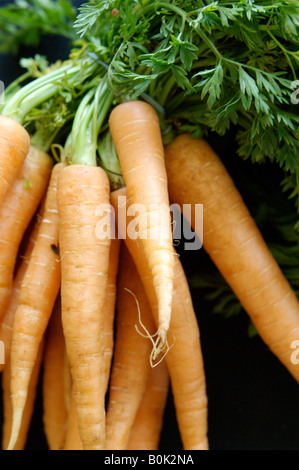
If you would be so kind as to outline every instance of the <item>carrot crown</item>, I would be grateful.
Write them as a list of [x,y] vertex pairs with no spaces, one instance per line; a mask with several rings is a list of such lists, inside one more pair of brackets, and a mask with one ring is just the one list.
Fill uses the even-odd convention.
[[112,91],[108,89],[105,78],[103,79],[98,79],[99,83],[96,87],[91,88],[85,95],[79,105],[74,118],[68,144],[71,151],[70,163],[75,164],[80,164],[97,166],[97,152],[98,138],[113,100],[113,95]]

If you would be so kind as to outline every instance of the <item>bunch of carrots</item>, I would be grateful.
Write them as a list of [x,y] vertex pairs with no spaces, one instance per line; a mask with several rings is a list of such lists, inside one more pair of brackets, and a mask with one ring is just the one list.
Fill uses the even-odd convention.
[[[45,148],[24,126],[23,99],[18,101],[18,91],[4,107],[0,119],[0,219],[0,283],[0,339],[5,347],[5,363],[2,367],[3,404],[4,408],[3,449],[24,449],[33,410],[37,384],[42,370],[44,430],[50,450],[153,450],[158,448],[167,396],[171,387],[182,442],[185,450],[208,450],[208,400],[200,333],[186,276],[173,244],[170,203],[192,205],[203,204],[203,246],[244,307],[265,343],[299,383],[299,367],[290,361],[291,344],[299,338],[299,302],[268,248],[224,165],[206,141],[183,134],[175,136],[171,143],[164,146],[159,117],[153,106],[141,99],[117,103],[103,80],[86,92],[77,107],[68,136],[57,160],[51,155],[49,139]],[[109,170],[98,156],[98,140],[103,128],[113,150],[114,163]],[[55,94],[58,71],[53,71],[57,78],[51,82],[43,77],[28,85],[32,93],[44,86],[41,101],[49,100]],[[135,221],[135,237],[128,235],[136,206],[143,209]],[[118,188],[111,183],[111,168],[118,168]],[[72,79],[73,68],[65,68],[61,73]],[[190,212],[189,224],[196,231],[194,212]],[[12,114],[16,102],[23,104]],[[126,217],[118,217],[125,210]]]

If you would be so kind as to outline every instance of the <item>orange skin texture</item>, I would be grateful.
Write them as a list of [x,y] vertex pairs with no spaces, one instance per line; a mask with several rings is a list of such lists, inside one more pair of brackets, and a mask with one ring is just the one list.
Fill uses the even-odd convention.
[[76,406],[74,398],[72,393],[72,395],[68,415],[68,426],[65,439],[64,450],[83,450],[83,446],[81,440],[78,428],[78,423],[77,419]]
[[[104,337],[105,349],[104,347],[105,363],[106,389],[107,389],[110,376],[111,362],[113,354],[114,342],[114,327],[115,311],[116,289],[116,285],[121,241],[114,237],[111,242],[107,283],[106,294],[105,293],[106,299],[103,309],[104,321]],[[79,434],[75,403],[73,396],[72,399],[68,415],[68,426],[64,448],[64,450],[83,450],[81,439]]]
[[111,363],[113,353],[114,341],[114,326],[115,310],[116,292],[117,274],[118,270],[119,254],[121,242],[119,239],[115,238],[111,239],[111,243],[109,259],[109,263],[106,293],[106,300],[103,308],[104,324],[104,336],[105,346],[104,350],[105,358],[105,364],[106,388],[107,388],[110,375]]
[[62,320],[67,352],[72,375],[74,395],[77,411],[79,431],[84,449],[89,450],[99,450],[104,448],[105,438],[105,395],[106,391],[104,345],[104,322],[103,313],[109,266],[110,238],[110,226],[106,238],[100,239],[96,234],[96,228],[99,218],[96,214],[96,209],[103,204],[109,204],[110,185],[106,173],[101,168],[82,165],[71,165],[64,168],[59,181],[58,194],[58,202],[60,222],[59,242],[61,261],[61,288]]
[[163,423],[163,419],[169,388],[169,377],[167,367],[165,361],[162,361],[159,365],[150,370],[145,391],[133,424],[128,443],[127,450],[158,450]]
[[[13,285],[7,309],[0,325],[0,340],[5,344],[5,361],[8,362],[10,355],[11,344],[13,331],[13,325],[16,311],[18,306],[20,293],[22,282],[30,260],[31,254],[35,245],[38,232],[42,216],[40,211],[39,213],[33,220],[34,223],[27,240],[26,248],[23,255],[21,255],[21,262],[20,262],[13,281]],[[0,371],[2,371],[5,366],[0,364]]]
[[43,360],[43,380],[42,384],[43,392],[43,419],[44,429],[48,445],[50,450],[62,450],[63,448],[67,424],[67,404],[65,398],[65,382],[64,384],[65,370],[64,364],[65,356],[65,343],[62,326],[61,317],[61,309],[60,296],[58,295],[50,320],[46,336],[44,359]]
[[[174,255],[175,262],[174,271],[174,285],[172,305],[172,313],[168,337],[170,348],[165,357],[166,362],[171,381],[172,392],[174,397],[177,419],[183,444],[185,450],[208,450],[207,427],[207,403],[206,384],[204,366],[200,340],[200,334],[188,284],[183,268],[178,258]],[[127,227],[118,225],[118,229],[121,235],[125,240],[126,245],[133,259],[145,289],[147,296],[156,324],[159,322],[158,305],[151,275],[143,248],[138,241],[125,236]],[[126,188],[111,193],[111,202],[116,214],[116,220],[118,220],[117,212],[122,208],[118,206],[119,196],[126,196]],[[129,223],[129,217],[125,222]]]
[[13,335],[11,349],[11,385],[12,401],[14,412],[13,428],[11,440],[11,446],[17,437],[23,409],[25,405],[30,375],[35,363],[39,347],[48,324],[60,286],[60,268],[59,257],[53,250],[52,245],[58,246],[58,237],[59,221],[57,203],[57,190],[58,178],[62,168],[62,164],[57,164],[53,168],[46,196],[42,221],[41,221],[37,237],[21,287],[18,306],[15,316],[13,328]]
[[[169,204],[163,145],[157,113],[149,104],[141,101],[131,101],[119,105],[112,110],[109,120],[109,127],[119,160],[123,177],[126,185],[130,202],[134,204],[141,204],[147,212],[140,218],[146,221],[145,226],[139,232],[150,268],[159,305],[159,337],[163,343],[166,339],[171,313],[171,306],[173,283],[173,272],[174,260],[172,252],[172,236],[170,215],[168,210]],[[158,208],[162,205],[167,208],[167,213],[163,213],[160,221],[151,219],[157,212],[156,208],[150,207],[156,204]],[[163,228],[164,236],[155,237],[151,236],[149,231],[157,227]]]
[[[42,342],[39,349],[30,380],[28,390],[28,394],[23,414],[21,428],[15,445],[13,450],[24,450],[26,444],[32,417],[34,410],[34,406],[37,393],[37,388],[42,362],[44,343]],[[4,418],[2,430],[2,449],[6,449],[8,445],[11,433],[13,410],[12,406],[10,388],[11,372],[10,361],[8,360],[3,371],[2,376],[3,404],[3,410]]]
[[[9,301],[13,280],[13,275],[19,247],[26,230],[30,223],[46,190],[52,167],[52,160],[47,154],[31,146],[18,175],[7,192],[4,200],[0,208],[0,320],[3,318]],[[27,180],[31,182],[31,187],[27,188],[24,186]]]
[[138,273],[130,255],[123,243],[121,249],[117,290],[116,337],[111,375],[110,377],[109,398],[106,422],[106,443],[105,448],[109,450],[125,450],[127,446],[130,432],[132,428],[136,414],[144,392],[150,368],[150,356],[152,345],[149,339],[142,336],[135,329],[136,324],[143,333],[139,324],[138,313],[136,301],[132,294],[124,289],[129,289],[136,297],[139,304],[141,315],[141,321],[152,335],[155,331],[155,324],[143,286]]
[[[290,372],[297,382],[299,382],[299,367],[291,362],[291,343],[299,337],[299,303],[295,294],[269,250],[262,236],[227,171],[221,161],[204,139],[194,139],[185,134],[177,138],[165,148],[166,163],[169,180],[169,192],[171,198],[177,205],[203,203],[203,246],[244,307],[265,343]],[[190,221],[192,227],[196,230],[193,214]]]
[[30,138],[25,128],[16,121],[8,117],[0,116],[0,196],[0,206],[5,198],[5,195],[11,186],[17,176],[28,153],[30,144]]

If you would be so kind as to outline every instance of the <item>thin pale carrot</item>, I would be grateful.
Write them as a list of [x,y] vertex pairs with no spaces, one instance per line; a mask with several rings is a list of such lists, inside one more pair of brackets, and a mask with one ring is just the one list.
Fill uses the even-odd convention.
[[[38,381],[39,379],[42,362],[44,342],[42,342],[39,349],[35,364],[34,365],[28,388],[28,393],[21,424],[19,435],[13,450],[24,450],[27,440],[35,403],[37,392]],[[2,382],[4,415],[4,419],[2,429],[2,449],[6,449],[8,445],[11,433],[13,410],[12,406],[10,389],[11,373],[10,361],[7,362],[2,375]]]
[[48,446],[50,450],[62,450],[63,448],[67,425],[67,404],[65,400],[65,366],[64,362],[65,358],[65,341],[63,333],[61,318],[61,305],[60,296],[58,294],[50,320],[46,336],[44,359],[43,360],[43,377],[42,381],[43,399],[43,424]]
[[145,391],[138,409],[132,429],[129,438],[127,450],[158,450],[160,441],[161,433],[163,425],[163,418],[169,390],[169,376],[167,367],[165,361],[162,362],[150,370]]
[[[203,246],[238,298],[250,317],[264,342],[299,383],[299,367],[291,361],[291,343],[299,338],[299,303],[297,297],[268,248],[260,232],[234,183],[220,159],[204,139],[192,139],[190,135],[183,134],[166,147],[166,160],[169,177],[169,189],[172,200],[181,206],[185,204],[203,204]],[[190,222],[194,230],[197,230],[193,211]]]
[[158,116],[155,110],[147,103],[140,101],[130,101],[119,105],[112,110],[109,120],[110,131],[120,163],[122,174],[127,188],[129,201],[137,206],[133,209],[140,210],[138,235],[143,245],[152,276],[159,305],[159,324],[157,340],[162,346],[165,342],[171,315],[174,258],[172,248],[172,236],[167,185],[167,178],[164,159],[164,152]]
[[53,169],[47,192],[44,208],[43,218],[40,225],[36,241],[21,287],[18,306],[15,316],[13,328],[13,335],[11,351],[11,387],[13,410],[13,425],[9,449],[13,448],[18,436],[23,411],[26,401],[28,386],[32,369],[36,360],[38,349],[49,321],[60,286],[60,267],[59,258],[57,254],[59,221],[57,205],[57,186],[58,178],[62,168],[62,164],[56,164]]
[[104,326],[103,309],[107,284],[110,244],[110,225],[107,235],[103,238],[97,233],[96,229],[99,218],[96,211],[103,206],[108,208],[110,190],[109,181],[105,172],[101,168],[87,165],[73,164],[64,168],[59,181],[58,194],[58,202],[60,221],[59,241],[61,261],[61,288],[62,320],[67,352],[70,364],[78,419],[78,425],[83,447],[87,450],[98,450],[104,448],[105,438],[105,402],[106,388],[104,346]]
[[31,146],[18,175],[9,189],[0,207],[0,321],[5,313],[8,303],[13,281],[13,275],[19,247],[25,232],[31,221],[46,190],[52,167],[52,161],[49,155]]
[[[127,447],[129,436],[135,417],[145,389],[150,367],[150,355],[152,347],[149,338],[145,338],[146,333],[140,326],[140,322],[145,325],[149,335],[153,335],[155,328],[155,323],[138,273],[130,254],[123,243],[121,249],[117,288],[116,336],[111,374],[110,378],[109,395],[106,424],[106,449],[123,450]],[[136,326],[140,327],[142,335],[136,330]],[[139,307],[142,317],[137,316]]]
[[[208,415],[205,373],[200,340],[200,334],[197,319],[193,308],[192,299],[186,277],[182,266],[177,256],[174,256],[175,260],[174,273],[174,287],[172,303],[172,313],[169,334],[170,349],[166,353],[165,359],[169,372],[179,428],[185,450],[208,450],[208,441],[207,437],[208,425],[207,419]],[[120,234],[125,240],[126,245],[134,261],[142,281],[157,325],[159,320],[158,305],[152,279],[142,246],[135,240],[127,236],[127,227],[130,222],[130,218],[117,217],[118,211],[124,209],[120,204],[126,205],[126,188],[115,191],[111,194],[111,202],[116,213],[116,217]]]
[[[11,344],[12,338],[14,317],[18,306],[21,286],[33,249],[35,245],[37,236],[42,216],[42,209],[40,209],[37,215],[34,217],[33,222],[34,222],[27,240],[27,245],[23,255],[21,255],[21,260],[14,278],[13,285],[7,309],[0,325],[0,340],[4,344],[5,354],[5,361],[8,362],[10,355]],[[4,369],[4,365],[0,364],[0,371]]]
[[0,116],[0,196],[0,207],[6,194],[17,176],[28,153],[30,144],[30,138],[28,133],[23,126],[13,119],[4,116]]

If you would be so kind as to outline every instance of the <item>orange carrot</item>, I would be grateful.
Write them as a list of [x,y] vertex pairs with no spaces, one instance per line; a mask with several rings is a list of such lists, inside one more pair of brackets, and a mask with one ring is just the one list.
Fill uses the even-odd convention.
[[68,424],[64,446],[64,450],[83,450],[83,447],[80,436],[78,426],[76,406],[73,394],[72,395],[70,406],[68,414]]
[[169,388],[169,377],[167,368],[165,363],[163,360],[159,365],[151,369],[149,375],[145,391],[133,424],[128,443],[127,450],[158,450],[163,423],[163,419]]
[[45,350],[43,362],[43,417],[44,429],[48,444],[50,450],[62,450],[63,448],[67,424],[67,404],[65,400],[65,385],[64,381],[65,375],[65,343],[61,320],[61,309],[60,296],[58,295],[49,324],[46,339]]
[[[202,203],[204,208],[204,217],[203,246],[237,296],[253,322],[262,339],[299,383],[299,367],[291,361],[291,343],[299,337],[299,301],[272,255],[225,167],[206,141],[202,139],[193,139],[188,135],[181,135],[166,147],[166,159],[169,178],[169,189],[172,200],[180,205]],[[196,231],[194,214],[190,223]]]
[[103,449],[105,440],[105,398],[106,390],[104,344],[104,330],[103,307],[104,306],[108,272],[110,241],[110,226],[106,236],[102,238],[97,234],[96,227],[99,219],[95,211],[104,204],[108,206],[110,190],[109,181],[105,172],[101,168],[87,165],[74,164],[64,167],[59,181],[58,194],[58,202],[60,222],[59,242],[61,259],[61,287],[62,321],[68,357],[70,363],[80,436],[85,450],[96,450]]
[[130,432],[143,394],[145,390],[146,383],[150,368],[150,360],[151,342],[136,331],[135,327],[139,322],[136,299],[142,315],[141,321],[146,327],[150,334],[154,334],[155,323],[139,276],[128,250],[122,245],[121,249],[119,273],[118,277],[117,294],[116,336],[112,368],[110,380],[109,397],[106,425],[106,449],[122,450],[126,449]]
[[8,117],[0,116],[0,182],[1,180],[0,189],[0,207],[7,192],[13,183],[18,174],[23,163],[28,153],[30,144],[30,139],[29,135],[22,125],[21,125],[16,121]]
[[[114,322],[116,290],[116,279],[118,267],[118,263],[120,244],[120,240],[115,238],[111,240],[107,285],[105,296],[106,298],[105,304],[103,308],[104,321],[105,359],[105,366],[106,388],[107,389],[110,373],[111,361],[113,352],[114,334],[113,328]],[[81,439],[79,434],[75,401],[72,393],[72,398],[68,414],[68,423],[64,446],[64,450],[83,450]]]
[[0,320],[2,319],[7,307],[12,286],[14,269],[20,244],[24,234],[46,190],[52,167],[52,161],[47,154],[31,146],[28,154],[17,177],[8,191],[0,208]]
[[56,164],[53,169],[46,197],[43,216],[37,236],[36,242],[22,283],[18,306],[15,316],[13,328],[13,335],[11,351],[11,387],[13,410],[13,425],[9,449],[13,448],[17,438],[27,395],[28,386],[32,369],[36,360],[38,349],[49,321],[60,286],[60,265],[58,256],[56,252],[58,244],[58,226],[59,222],[57,204],[57,180],[62,168],[62,164]]
[[[171,322],[168,336],[171,340],[170,348],[165,357],[171,381],[171,385],[175,403],[177,418],[183,444],[185,450],[208,449],[207,432],[207,401],[205,375],[200,339],[200,334],[189,288],[182,266],[177,256],[174,268],[174,285]],[[157,300],[151,276],[144,251],[138,242],[126,236],[127,228],[124,223],[130,224],[130,218],[118,218],[118,210],[122,210],[118,205],[120,195],[123,199],[126,194],[126,188],[112,192],[111,201],[119,224],[118,229],[121,235],[125,240],[126,245],[134,261],[142,281],[157,325],[159,320]]]
[[[27,240],[27,245],[24,253],[21,257],[21,261],[17,270],[13,283],[12,291],[10,297],[7,309],[0,325],[0,340],[4,344],[5,354],[5,362],[9,360],[12,338],[14,317],[18,306],[21,286],[24,277],[36,240],[42,216],[42,209],[40,209],[37,215],[33,219],[33,226]],[[0,364],[0,370],[1,372],[5,366]]]
[[116,238],[110,240],[111,242],[109,264],[106,292],[106,300],[103,308],[104,324],[104,333],[105,347],[104,351],[105,359],[105,373],[107,386],[109,380],[112,356],[113,354],[114,332],[113,325],[114,327],[115,310],[116,288],[116,279],[117,275],[120,245],[120,240]]
[[165,343],[171,315],[174,258],[172,248],[172,237],[166,174],[164,158],[164,152],[158,116],[153,108],[147,103],[140,101],[131,101],[119,105],[112,110],[109,121],[110,130],[120,163],[122,174],[127,188],[129,201],[136,205],[134,209],[140,211],[139,220],[139,237],[144,248],[152,276],[159,306],[159,324],[157,341],[162,345]]
[[[13,450],[23,450],[26,444],[27,439],[33,413],[36,396],[37,392],[37,388],[40,372],[42,361],[44,343],[42,342],[39,349],[30,380],[28,388],[28,394],[24,411],[19,435]],[[13,411],[12,406],[10,389],[11,375],[11,371],[10,362],[8,361],[2,375],[3,405],[4,403],[4,417],[2,433],[2,449],[6,449],[9,442],[11,432]]]

